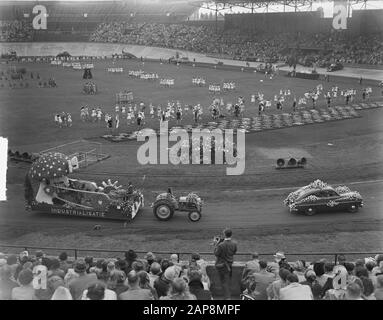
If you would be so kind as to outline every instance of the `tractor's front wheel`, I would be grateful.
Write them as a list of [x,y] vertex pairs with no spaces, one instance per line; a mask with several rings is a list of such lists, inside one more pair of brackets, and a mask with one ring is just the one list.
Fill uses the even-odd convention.
[[194,212],[189,212],[188,217],[190,221],[195,222],[199,221],[200,220],[202,215],[201,214],[201,213],[197,211],[192,211]]
[[174,206],[167,201],[161,200],[157,202],[156,202],[153,207],[153,212],[156,218],[161,221],[167,221],[171,219],[174,214]]

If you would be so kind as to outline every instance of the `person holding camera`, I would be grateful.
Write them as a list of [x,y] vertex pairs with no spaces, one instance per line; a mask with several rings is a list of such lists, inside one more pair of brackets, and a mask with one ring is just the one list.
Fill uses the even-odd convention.
[[216,257],[215,267],[217,270],[221,284],[223,288],[225,300],[230,300],[231,296],[230,287],[230,282],[232,275],[232,265],[234,260],[234,256],[237,251],[237,244],[235,241],[231,240],[232,232],[230,229],[226,228],[223,232],[223,238],[217,237],[214,238],[214,254]]

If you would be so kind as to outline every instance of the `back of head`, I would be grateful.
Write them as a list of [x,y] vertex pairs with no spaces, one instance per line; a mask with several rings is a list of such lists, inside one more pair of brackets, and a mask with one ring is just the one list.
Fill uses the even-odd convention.
[[134,261],[132,265],[133,270],[137,272],[142,271],[145,269],[144,263],[142,261],[136,260],[138,261]]
[[232,230],[228,228],[227,228],[223,230],[223,235],[224,233],[225,238],[231,238],[232,234]]
[[7,279],[11,278],[12,274],[12,268],[10,267],[11,266],[6,264],[4,265],[0,268],[0,279],[4,280]]
[[159,275],[161,271],[161,267],[159,263],[155,262],[153,262],[150,267],[150,272],[154,275]]
[[331,272],[333,271],[334,267],[334,263],[330,262],[327,262],[324,264],[324,268],[326,273]]
[[121,270],[114,270],[112,274],[111,275],[111,279],[112,281],[116,281],[116,283],[123,283],[125,281],[126,277],[125,272]]
[[146,286],[150,281],[148,273],[145,271],[139,271],[137,274],[139,281],[140,286]]
[[292,273],[291,273],[288,275],[287,276],[286,280],[290,283],[299,282],[298,276],[296,274]]
[[289,274],[290,276],[291,272],[288,270],[284,268],[281,268],[279,271],[279,278],[280,276],[281,280],[286,281]]
[[368,279],[369,275],[367,268],[360,266],[355,268],[355,276],[359,278],[363,277],[367,277]]
[[259,263],[260,269],[266,269],[267,265],[267,262],[264,260],[260,260]]
[[346,261],[346,259],[345,255],[341,254],[339,255],[338,256],[338,263],[340,264],[344,264]]
[[68,257],[66,252],[62,252],[59,256],[60,257],[58,257],[60,261],[66,261]]
[[51,270],[55,270],[60,268],[60,263],[58,259],[55,258],[51,260],[50,267]]
[[171,284],[171,292],[174,294],[180,294],[178,295],[185,294],[187,291],[187,285],[186,281],[182,278],[177,278],[173,280]]
[[366,268],[370,273],[376,265],[377,264],[373,261],[368,261],[365,265]]
[[31,270],[29,269],[25,269],[21,271],[18,276],[18,282],[23,286],[29,285],[33,280],[33,274]]
[[136,271],[132,270],[133,271],[130,271],[127,275],[128,284],[130,285],[134,285],[138,283],[139,279],[139,278]]
[[350,273],[354,271],[355,267],[354,263],[350,262],[345,262],[344,265],[348,273]]
[[363,287],[363,294],[366,296],[370,296],[374,291],[374,285],[371,279],[367,277],[363,276],[359,279],[362,281]]
[[318,277],[322,276],[325,272],[325,268],[324,266],[326,265],[322,262],[316,262],[315,264],[314,262],[313,269],[315,273]]
[[361,287],[356,283],[354,282],[347,284],[346,293],[346,299],[349,300],[357,299],[361,297],[362,291]]
[[103,300],[105,295],[105,285],[100,282],[98,282],[93,284],[88,287],[87,296],[90,300]]

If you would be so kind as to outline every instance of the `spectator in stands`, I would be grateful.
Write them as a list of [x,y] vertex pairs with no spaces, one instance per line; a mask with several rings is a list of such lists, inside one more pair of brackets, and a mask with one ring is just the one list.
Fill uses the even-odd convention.
[[69,287],[69,283],[74,279],[78,278],[79,276],[79,274],[75,272],[73,268],[69,268],[64,278],[64,282],[66,287]]
[[374,268],[376,265],[375,261],[369,259],[365,265],[365,266],[368,272],[368,276],[372,281],[374,285],[375,288],[377,284],[376,274],[375,276],[372,272]]
[[344,267],[342,268],[338,268],[337,273],[333,275],[335,276],[333,278],[329,278],[325,285],[325,286],[322,291],[322,296],[324,296],[324,299],[329,300],[343,300],[345,299],[346,289],[348,283],[347,278],[347,271]]
[[309,286],[298,283],[298,276],[292,273],[287,276],[286,282],[287,280],[287,286],[284,286],[286,287],[280,289],[280,300],[313,300],[313,295]]
[[376,260],[377,266],[372,270],[372,274],[376,276],[382,275],[383,273],[383,254],[379,254],[378,256],[377,254]]
[[93,257],[89,256],[86,256],[84,260],[86,264],[86,273],[89,273],[90,268],[92,268],[94,266]]
[[202,274],[200,271],[196,270],[190,270],[188,275],[189,279],[188,285],[191,294],[195,295],[197,300],[212,300],[212,296],[210,291],[204,289],[204,286],[202,282]]
[[145,255],[144,260],[145,258],[147,265],[147,269],[146,269],[149,273],[150,269],[150,268],[153,262],[155,262],[156,258],[154,254],[151,252],[149,252]]
[[155,262],[153,262],[150,266],[150,271],[148,275],[149,275],[150,286],[151,285],[154,289],[154,282],[158,279],[161,272],[161,267],[159,263]]
[[145,269],[145,267],[144,262],[140,261],[141,260],[137,260],[132,263],[132,268],[136,273],[142,271],[146,270]]
[[68,257],[66,252],[62,252],[59,256],[60,268],[62,270],[66,273],[71,266],[67,261]]
[[125,253],[125,260],[127,265],[126,268],[126,274],[127,274],[132,270],[132,266],[133,262],[135,262],[137,258],[137,255],[134,250],[130,250],[126,252]]
[[305,281],[306,280],[305,275],[306,268],[305,265],[305,261],[301,260],[299,260],[294,264],[293,269],[293,273],[296,274],[300,283]]
[[354,263],[350,262],[345,262],[344,265],[347,271],[348,277],[347,277],[350,283],[351,282],[355,279],[354,273],[355,267]]
[[172,266],[173,267],[168,267],[159,278],[154,281],[154,288],[156,289],[158,297],[160,298],[163,296],[167,296],[167,295],[169,291],[171,282],[177,277],[178,277],[177,270]]
[[249,261],[245,264],[242,275],[242,279],[245,279],[249,272],[256,273],[260,271],[259,260],[259,256],[257,252],[254,252],[252,255],[252,260]]
[[374,293],[376,300],[383,300],[383,275],[379,275],[378,277],[377,275],[377,281],[376,288],[374,292]]
[[224,237],[223,241],[215,240],[215,246],[214,253],[216,257],[215,267],[217,271],[223,288],[224,294],[224,299],[228,301],[231,297],[230,286],[230,282],[232,275],[232,265],[234,260],[234,256],[237,251],[237,243],[231,240],[232,232],[230,229],[226,229],[222,232]]
[[363,276],[359,278],[362,282],[363,288],[362,298],[365,300],[376,300],[376,298],[374,294],[374,286],[371,279],[370,279],[367,277]]
[[169,294],[160,298],[162,300],[196,300],[196,296],[190,293],[186,281],[182,278],[176,278],[171,283]]
[[259,260],[260,270],[258,273],[253,273],[249,276],[253,276],[256,284],[256,289],[258,293],[258,295],[254,298],[257,300],[267,300],[268,296],[267,293],[267,289],[270,284],[276,280],[275,274],[271,273],[266,270],[267,268],[267,262],[263,260],[261,260],[260,262]]
[[85,289],[82,295],[81,300],[117,300],[117,297],[115,292],[106,288],[105,284],[101,282],[96,282],[92,284],[86,289]]
[[111,276],[110,279],[110,281],[108,285],[108,289],[110,289],[116,292],[116,295],[119,296],[120,294],[128,289],[128,286],[125,284],[126,276],[123,270],[115,270]]
[[12,275],[15,279],[17,278],[16,271],[17,268],[19,264],[18,265],[18,260],[16,255],[12,254],[13,255],[9,255],[7,259],[7,265],[9,265],[11,269]]
[[281,268],[279,271],[279,279],[276,280],[271,283],[267,288],[268,301],[269,300],[279,300],[280,298],[280,289],[285,287],[286,285],[287,287],[287,276],[292,273],[287,269]]
[[170,257],[170,263],[173,265],[181,267],[180,263],[179,262],[179,258],[177,254],[172,254]]
[[313,271],[314,271],[316,275],[316,279],[321,287],[322,287],[322,289],[326,282],[328,277],[327,276],[325,273],[325,263],[323,262],[315,262],[313,265]]
[[150,279],[148,273],[145,271],[139,271],[137,274],[139,278],[139,284],[140,288],[145,289],[149,289],[151,292],[155,300],[159,299],[156,291],[150,284]]
[[71,280],[68,285],[70,290],[70,292],[74,300],[80,300],[84,291],[85,290],[91,285],[95,283],[97,280],[97,276],[93,273],[86,274],[87,265],[86,263],[83,259],[79,259],[75,262],[74,266],[74,270],[79,276],[76,278]]
[[50,268],[48,271],[48,275],[47,273],[48,278],[52,276],[56,275],[64,279],[65,275],[65,271],[60,268],[60,261],[57,259],[52,259],[51,261]]
[[322,288],[317,280],[316,272],[310,269],[305,271],[305,281],[301,282],[302,285],[308,285],[310,288],[312,292],[314,299],[317,300],[321,298],[321,296]]
[[348,300],[363,300],[362,297],[362,291],[361,286],[354,282],[352,282],[347,285],[347,286],[345,294],[345,299]]
[[154,298],[150,290],[148,289],[144,289],[140,288],[139,283],[139,277],[137,273],[133,270],[129,272],[127,276],[128,284],[129,289],[120,294],[119,299],[122,300],[154,300]]
[[70,293],[69,289],[63,286],[58,286],[60,287],[57,287],[52,296],[51,300],[73,300],[73,299]]
[[18,276],[18,281],[19,287],[16,287],[12,289],[12,295],[11,293],[12,300],[36,300],[34,289],[32,284],[33,278],[33,274],[31,270],[27,269],[20,271],[20,272]]
[[5,259],[0,259],[2,260],[0,266],[0,300],[10,300],[12,296],[12,289],[18,287],[18,283],[15,281],[13,279],[11,266],[7,265]]

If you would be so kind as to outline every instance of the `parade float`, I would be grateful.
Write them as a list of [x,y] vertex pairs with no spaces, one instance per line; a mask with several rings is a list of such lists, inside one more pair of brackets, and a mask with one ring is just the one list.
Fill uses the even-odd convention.
[[168,189],[168,192],[159,194],[152,205],[154,215],[158,220],[163,221],[167,221],[171,219],[176,211],[187,212],[189,220],[193,222],[198,222],[201,218],[202,206],[203,202],[199,196],[194,193],[190,193],[185,196],[181,196],[177,197],[173,194],[171,189]]
[[359,192],[355,191],[351,191],[348,187],[344,186],[333,187],[330,185],[319,180],[316,180],[310,184],[299,189],[289,194],[287,198],[284,200],[284,204],[289,208],[290,212],[303,213],[310,216],[316,214],[317,212],[336,211],[348,211],[353,213],[357,212],[359,208],[363,206],[363,199]]
[[57,215],[90,217],[95,218],[111,219],[129,221],[133,219],[144,205],[144,197],[141,191],[135,188],[130,184],[125,188],[117,185],[117,181],[112,183],[110,179],[106,182],[103,181],[101,187],[94,182],[90,181],[69,178],[68,175],[73,172],[73,161],[61,153],[54,152],[41,155],[36,161],[32,163],[31,167],[25,178],[25,189],[26,209],[29,210],[48,213]]

